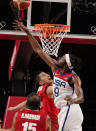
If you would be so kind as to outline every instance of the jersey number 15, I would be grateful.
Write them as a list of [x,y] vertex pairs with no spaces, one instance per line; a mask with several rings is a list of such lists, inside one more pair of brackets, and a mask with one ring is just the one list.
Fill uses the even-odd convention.
[[22,124],[23,128],[24,126],[23,131],[31,130],[32,131],[36,131],[36,128],[37,124],[36,123],[26,122]]

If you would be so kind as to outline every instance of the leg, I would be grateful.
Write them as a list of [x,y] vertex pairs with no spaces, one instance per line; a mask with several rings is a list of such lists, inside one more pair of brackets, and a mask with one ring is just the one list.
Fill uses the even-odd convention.
[[51,120],[49,116],[47,116],[46,123],[46,125],[47,131],[51,131]]
[[67,129],[69,129],[69,131],[82,131],[82,128],[83,116],[80,106],[77,104],[72,105],[70,106],[70,110],[68,119],[67,124]]
[[57,131],[67,131],[68,127],[67,129],[68,126],[67,126],[69,114],[70,110],[70,106],[65,106],[67,107],[63,107],[60,112],[58,116],[59,130]]

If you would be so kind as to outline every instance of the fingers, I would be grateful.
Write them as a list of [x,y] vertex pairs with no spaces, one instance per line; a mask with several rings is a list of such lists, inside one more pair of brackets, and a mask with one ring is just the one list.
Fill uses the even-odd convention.
[[13,28],[16,30],[20,29],[22,25],[19,21],[15,20],[13,23]]
[[73,104],[73,100],[69,97],[65,97],[64,100],[66,100],[68,104],[69,105]]
[[14,25],[12,26],[15,30],[19,29],[17,21],[14,21],[12,24]]
[[13,24],[17,24],[17,25],[21,24],[19,21],[15,20],[14,20]]
[[13,26],[13,27],[15,30],[20,29],[16,26]]
[[64,100],[69,101],[72,99],[69,97],[65,97]]
[[16,20],[13,22],[13,28],[17,30],[19,29],[24,32],[28,32],[29,30],[20,22]]
[[21,23],[17,20],[14,20],[15,23]]

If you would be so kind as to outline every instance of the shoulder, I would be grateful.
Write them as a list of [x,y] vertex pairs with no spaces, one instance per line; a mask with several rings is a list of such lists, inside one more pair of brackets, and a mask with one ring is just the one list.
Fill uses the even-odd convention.
[[48,86],[46,90],[46,94],[50,97],[53,97],[53,93],[52,86]]
[[72,76],[72,79],[76,80],[80,80],[80,78],[75,72]]
[[67,75],[69,81],[73,80],[71,79],[73,78],[78,75],[72,70],[71,69]]
[[69,82],[76,81],[80,80],[79,76],[72,70],[71,70],[68,76],[68,80]]
[[42,99],[46,96],[46,88],[47,90],[46,86],[40,86],[37,92],[40,96],[41,100]]
[[80,77],[76,74],[75,73],[72,77],[72,83],[77,83],[81,85],[81,81]]
[[39,87],[37,92],[42,91],[43,87],[44,86],[41,86]]

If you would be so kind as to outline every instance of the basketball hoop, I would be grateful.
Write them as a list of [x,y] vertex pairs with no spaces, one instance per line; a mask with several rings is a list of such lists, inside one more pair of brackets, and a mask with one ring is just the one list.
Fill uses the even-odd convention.
[[57,58],[58,54],[58,50],[62,40],[64,38],[65,34],[69,29],[69,26],[68,25],[54,24],[35,24],[34,27],[36,30],[39,30],[41,35],[39,35],[39,37],[41,41],[43,49],[43,51],[49,55],[55,55]]

